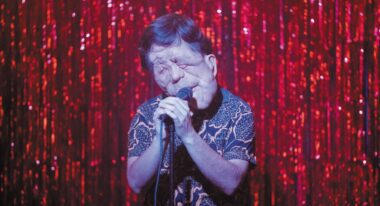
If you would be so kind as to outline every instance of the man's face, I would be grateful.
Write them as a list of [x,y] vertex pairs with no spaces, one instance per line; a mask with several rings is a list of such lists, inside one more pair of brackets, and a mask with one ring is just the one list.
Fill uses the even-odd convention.
[[217,72],[215,56],[211,54],[203,56],[190,48],[190,45],[183,41],[179,44],[177,44],[167,47],[160,46],[153,44],[148,57],[152,64],[152,72],[156,82],[165,93],[171,96],[175,96],[180,89],[186,87],[192,88],[193,93],[193,97],[195,100],[197,109],[204,109],[209,106],[217,90],[217,83],[215,78]]

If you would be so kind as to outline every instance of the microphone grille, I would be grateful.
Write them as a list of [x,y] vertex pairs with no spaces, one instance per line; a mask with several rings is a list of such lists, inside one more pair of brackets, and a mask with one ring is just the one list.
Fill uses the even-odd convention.
[[178,97],[184,100],[190,100],[192,97],[192,89],[188,87],[186,87],[181,89],[180,89],[176,95]]

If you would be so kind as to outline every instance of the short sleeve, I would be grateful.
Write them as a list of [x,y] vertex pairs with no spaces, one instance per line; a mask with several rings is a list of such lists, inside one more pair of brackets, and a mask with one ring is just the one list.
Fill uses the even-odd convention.
[[230,134],[226,142],[223,155],[224,159],[228,160],[237,159],[245,160],[251,163],[252,166],[256,165],[255,148],[255,137],[254,122],[253,113],[249,111],[250,112],[240,113],[238,116],[233,126],[230,131]]
[[136,114],[132,120],[130,128],[128,134],[128,157],[139,156],[151,145],[152,141],[155,131],[151,125],[149,123],[139,109]]

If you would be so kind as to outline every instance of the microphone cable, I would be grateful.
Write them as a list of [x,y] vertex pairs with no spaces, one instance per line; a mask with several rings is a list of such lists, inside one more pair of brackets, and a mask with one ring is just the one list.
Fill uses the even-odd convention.
[[159,158],[160,156],[158,168],[156,176],[156,180],[154,192],[154,206],[156,206],[157,202],[157,194],[159,182],[160,176],[161,165],[163,160],[163,129],[164,121],[161,121],[160,132],[159,137],[160,149],[160,153]]

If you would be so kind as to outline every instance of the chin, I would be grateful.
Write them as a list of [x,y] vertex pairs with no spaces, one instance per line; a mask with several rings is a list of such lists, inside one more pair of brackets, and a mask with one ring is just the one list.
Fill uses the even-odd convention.
[[208,99],[206,100],[202,98],[203,99],[195,98],[196,99],[195,101],[197,110],[203,110],[208,108],[211,103],[212,99]]
[[202,105],[201,103],[201,105],[197,104],[197,110],[203,110],[207,108],[207,106],[206,105]]
[[200,94],[199,93],[194,95],[193,97],[195,100],[195,104],[197,109],[199,110],[203,110],[208,108],[212,102],[217,90],[215,87],[215,91],[211,92],[207,92]]

